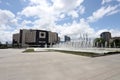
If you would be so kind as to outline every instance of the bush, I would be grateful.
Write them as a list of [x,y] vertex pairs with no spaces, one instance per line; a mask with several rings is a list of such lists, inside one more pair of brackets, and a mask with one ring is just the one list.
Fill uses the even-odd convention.
[[24,52],[34,52],[34,49],[25,49],[27,50],[23,51]]

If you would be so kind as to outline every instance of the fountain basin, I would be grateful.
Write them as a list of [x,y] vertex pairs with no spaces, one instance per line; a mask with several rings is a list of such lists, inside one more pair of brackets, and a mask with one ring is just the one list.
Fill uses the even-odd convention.
[[112,53],[117,53],[115,52],[119,53],[118,52],[120,53],[120,48],[78,48],[80,49],[72,48],[34,48],[34,51],[41,51],[54,50],[59,51],[57,50],[62,51],[73,51],[71,52],[75,51],[73,52],[78,52],[91,53],[98,54],[102,55]]

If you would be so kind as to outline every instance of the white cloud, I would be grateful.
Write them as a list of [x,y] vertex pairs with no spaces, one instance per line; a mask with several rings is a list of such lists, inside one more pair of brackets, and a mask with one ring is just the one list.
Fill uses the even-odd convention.
[[[25,15],[27,17],[38,17],[39,19],[34,21],[33,24],[35,25],[31,28],[38,29],[43,29],[55,31],[56,29],[56,31],[61,33],[62,35],[65,34],[66,31],[65,30],[69,31],[70,29],[73,30],[75,29],[72,26],[74,26],[74,25],[71,26],[71,25],[66,24],[66,27],[64,23],[64,26],[58,25],[56,25],[55,21],[57,21],[61,20],[61,19],[66,17],[66,15],[73,17],[71,18],[75,18],[79,17],[79,15],[84,13],[85,9],[81,4],[83,1],[84,0],[74,0],[76,1],[72,0],[50,0],[52,1],[51,4],[46,0],[42,1],[38,0],[28,0],[30,1],[30,5],[23,9],[22,12],[20,12],[21,15]],[[79,23],[76,23],[76,25],[79,26]],[[65,32],[62,31],[64,30]],[[75,31],[70,31],[73,32]],[[68,29],[65,29],[66,28]]]
[[85,7],[81,6],[80,6],[76,9],[78,10],[72,10],[68,12],[68,16],[71,16],[74,20],[74,18],[78,18],[79,16],[80,15],[84,13],[85,11]]
[[63,11],[64,12],[68,12],[74,9],[79,6],[80,6],[83,1],[84,0],[52,0],[54,9]]
[[119,2],[120,2],[120,0],[116,0]]
[[11,41],[12,37],[11,32],[7,31],[0,31],[0,40],[3,44],[4,43],[8,41]]
[[102,0],[102,4],[108,3],[112,1],[113,0]]
[[77,11],[77,12],[81,14],[85,13],[85,7],[81,6],[80,5]]
[[115,1],[120,2],[120,0],[102,0],[102,5],[107,4],[105,3],[109,3]]
[[61,13],[68,13],[72,11],[78,7],[79,13],[82,13],[80,14],[84,13],[84,7],[80,6],[82,7],[79,7],[83,1],[84,0],[75,0],[77,1],[69,0],[70,1],[66,0],[52,0],[52,4],[51,4],[46,0],[41,0],[43,1],[37,0],[30,0],[30,1],[32,5],[27,6],[29,7],[24,8],[22,12],[20,13],[23,15],[28,16],[26,17],[32,16],[36,16],[43,17],[44,15],[50,17],[51,16],[56,17],[60,16]]
[[117,29],[112,29],[108,30],[112,33],[112,37],[120,37],[120,31]]
[[33,6],[34,5],[40,5],[44,7],[46,6],[50,6],[51,4],[47,1],[49,0],[27,0],[31,3],[28,4]]
[[60,17],[61,19],[65,18],[65,14],[61,14]]
[[64,32],[63,30],[64,34],[75,35],[79,35],[81,33],[85,33],[92,34],[94,31],[89,25],[88,23],[83,20],[85,19],[81,19],[79,23],[78,21],[78,23],[74,21],[70,26],[71,27],[68,26]]
[[[38,17],[43,20],[48,22],[50,20],[54,21],[52,22],[59,20],[60,18],[64,18],[66,16],[65,14],[71,15],[73,17],[77,17],[80,15],[78,14],[83,14],[84,12],[84,10],[85,8],[81,6],[81,2],[82,4],[83,0],[75,0],[77,1],[69,0],[70,1],[66,0],[50,0],[52,1],[51,3],[53,4],[51,4],[46,0],[41,0],[43,1],[37,0],[28,0],[30,1],[30,5],[23,9],[21,13],[20,11],[19,14],[24,15],[27,17],[29,17],[33,16]],[[77,8],[77,11],[73,10]]]
[[93,12],[92,16],[88,17],[88,22],[92,22],[96,21],[101,18],[102,18],[107,15],[109,15],[115,13],[116,10],[119,10],[117,9],[120,5],[117,5],[115,6],[102,7],[96,11],[94,12]]
[[120,10],[116,10],[111,12],[107,15],[109,16],[117,13],[120,13]]
[[67,14],[73,17],[71,18],[75,18],[79,17],[78,13],[74,10],[71,11]]
[[26,16],[27,17],[36,16],[40,16],[40,12],[43,12],[40,6],[29,6],[25,8],[24,9],[21,13],[21,14]]
[[[89,24],[89,22],[93,22],[100,19],[101,18],[105,17],[103,16],[108,16],[114,14],[118,12],[118,5],[116,6],[112,6],[102,7],[96,11],[89,17],[88,16],[87,20],[82,18],[79,22],[74,21],[71,23],[72,22],[65,23],[62,25],[60,25],[56,24],[56,21],[59,21],[67,17],[68,16],[73,18],[71,19],[78,18],[81,14],[85,13],[85,8],[82,4],[84,0],[51,0],[51,2],[48,1],[50,0],[25,0],[23,1],[27,1],[31,2],[20,12],[19,12],[17,16],[16,16],[11,12],[7,10],[0,10],[0,30],[1,31],[0,36],[0,41],[4,42],[7,41],[11,41],[12,37],[12,34],[19,31],[19,29],[25,28],[26,29],[31,29],[29,28],[36,29],[49,30],[51,31],[58,32],[60,37],[63,37],[64,35],[68,35],[75,38],[75,37],[78,38],[80,34],[84,33],[88,33],[90,37],[95,37],[99,36],[98,33],[99,35],[102,31],[106,31],[107,29],[95,31]],[[33,21],[27,20],[25,20],[26,16],[28,18],[30,17],[35,18],[37,19]],[[107,31],[111,31],[114,35],[118,35],[114,33],[117,30],[111,30],[113,29]],[[104,0],[104,4],[108,2],[108,0]],[[28,26],[28,24],[32,24],[33,25],[32,27]],[[22,21],[18,25],[18,20]],[[18,27],[13,27],[15,25]],[[5,36],[2,36],[3,35]]]
[[0,8],[0,24],[5,24],[9,23],[9,21],[15,18],[15,15],[11,12],[7,10],[1,10]]
[[[87,20],[83,19],[79,20],[81,21],[79,22],[74,21],[73,23],[66,23],[63,25],[58,25],[54,22],[57,21],[58,21],[66,17],[66,15],[71,16],[73,18],[77,18],[82,14],[85,12],[85,7],[82,6],[83,0],[75,0],[77,1],[71,0],[52,0],[52,2],[50,3],[46,0],[42,1],[36,0],[28,0],[31,2],[30,5],[23,9],[23,12],[22,10],[21,14],[26,16],[28,17],[32,16],[36,16],[40,18],[39,19],[34,21],[33,24],[34,26],[31,28],[37,29],[41,29],[55,31],[61,34],[60,35],[62,38],[64,34],[65,35],[69,35],[73,36],[78,35],[81,33],[88,33],[91,35],[89,36],[95,37],[99,35],[95,34],[95,33],[94,29],[90,27],[89,22],[93,22],[100,19],[101,18],[105,16],[114,14],[118,7],[118,5],[116,6],[112,6],[102,7],[93,13],[92,16],[88,17]],[[104,1],[104,3],[110,2],[108,1]]]
[[96,34],[95,33],[94,29],[90,27],[88,23],[87,22],[86,23],[84,19],[80,19],[80,22],[73,21],[73,23],[66,23],[63,25],[58,25],[53,22],[54,23],[46,22],[44,21],[40,19],[41,20],[36,20],[34,23],[33,21],[34,25],[32,28],[32,29],[36,29],[49,30],[54,32],[58,32],[60,37],[62,38],[65,36],[63,35],[68,35],[72,37],[73,39],[73,37],[76,38],[82,33],[87,33],[90,34],[88,35],[92,37],[96,37],[96,36],[92,34]]
[[15,32],[13,30],[15,29],[18,24],[17,23],[17,18],[16,20],[15,16],[11,11],[7,10],[1,10],[0,8],[0,41],[5,43],[7,41],[11,41],[12,37],[12,33]]
[[99,36],[100,38],[100,34],[103,32],[110,32],[113,38],[114,37],[119,37],[120,35],[120,31],[116,29],[100,29],[102,30],[98,30],[96,34],[96,36]]

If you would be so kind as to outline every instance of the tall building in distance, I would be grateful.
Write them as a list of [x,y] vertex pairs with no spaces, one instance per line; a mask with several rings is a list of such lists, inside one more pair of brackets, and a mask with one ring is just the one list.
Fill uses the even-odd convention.
[[37,47],[45,47],[46,44],[48,47],[55,44],[59,42],[60,39],[59,38],[57,33],[55,32],[48,31],[42,30],[33,30],[21,29],[19,33],[13,34],[13,46],[18,45],[22,47],[30,47],[28,46]]
[[120,48],[120,37],[118,36],[119,37],[115,36],[117,37],[112,37],[110,32],[103,32],[100,34],[100,37],[99,41],[98,41],[101,46],[102,44],[102,47],[109,47],[116,48]]
[[67,42],[71,40],[69,36],[65,35],[64,38],[66,43]]
[[111,33],[109,32],[104,32],[100,34],[100,37],[104,39],[105,41],[109,42],[109,41],[111,38]]

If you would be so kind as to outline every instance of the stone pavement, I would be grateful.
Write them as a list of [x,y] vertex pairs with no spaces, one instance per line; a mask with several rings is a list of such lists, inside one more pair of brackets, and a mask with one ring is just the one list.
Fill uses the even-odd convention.
[[58,52],[37,52],[27,53],[23,53],[21,52],[25,49],[0,49],[0,80],[120,80],[120,54],[107,56],[91,58],[89,57],[75,55],[62,53]]

